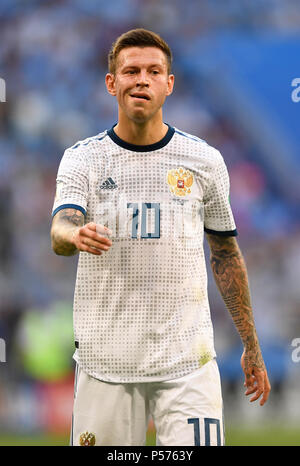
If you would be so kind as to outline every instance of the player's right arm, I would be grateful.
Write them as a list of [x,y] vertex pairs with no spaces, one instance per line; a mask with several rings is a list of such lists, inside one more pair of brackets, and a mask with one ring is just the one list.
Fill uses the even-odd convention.
[[[101,255],[105,251],[109,250],[112,243],[110,239],[97,233],[96,224],[92,222],[84,225],[84,214],[79,210],[72,208],[65,208],[57,212],[53,217],[51,231],[51,237],[52,247],[55,253],[59,255],[70,256],[74,255],[80,251],[87,252],[96,255]],[[103,227],[104,231],[109,229]]]

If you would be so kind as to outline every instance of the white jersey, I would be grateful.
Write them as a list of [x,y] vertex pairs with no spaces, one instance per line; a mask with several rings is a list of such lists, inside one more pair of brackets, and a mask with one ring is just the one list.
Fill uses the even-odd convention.
[[110,250],[98,256],[83,252],[79,254],[74,300],[74,330],[76,350],[74,357],[82,369],[92,376],[101,380],[120,383],[161,381],[183,376],[199,368],[215,356],[212,325],[207,292],[207,276],[203,245],[204,231],[221,235],[236,235],[236,228],[229,201],[229,180],[227,170],[221,154],[202,140],[170,126],[166,135],[160,142],[145,146],[132,145],[121,140],[112,129],[80,142],[65,151],[57,174],[57,191],[52,213],[54,215],[61,209],[72,207],[84,212],[86,224],[91,221],[108,226],[112,233]]

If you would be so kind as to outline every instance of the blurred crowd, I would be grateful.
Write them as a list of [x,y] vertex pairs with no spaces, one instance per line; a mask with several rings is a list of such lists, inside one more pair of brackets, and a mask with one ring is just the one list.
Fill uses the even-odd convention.
[[[24,332],[29,314],[50,314],[61,301],[71,314],[77,258],[61,258],[52,253],[49,234],[57,168],[64,150],[79,140],[98,133],[112,126],[117,119],[116,104],[105,90],[104,79],[107,68],[107,54],[111,44],[119,34],[136,27],[145,27],[160,33],[169,43],[174,52],[175,92],[166,104],[164,119],[170,124],[200,137],[221,151],[229,170],[231,183],[231,202],[239,234],[239,241],[247,263],[258,331],[266,350],[278,387],[283,381],[289,366],[289,346],[292,339],[300,336],[299,314],[300,298],[298,279],[300,272],[300,225],[296,207],[277,190],[276,183],[264,168],[263,158],[253,141],[248,140],[231,118],[230,111],[216,112],[195,74],[191,75],[183,57],[185,49],[194,38],[229,29],[270,30],[275,34],[294,33],[300,25],[300,12],[297,0],[253,0],[207,1],[153,0],[84,0],[63,0],[41,1],[2,0],[0,7],[0,76],[6,81],[6,102],[0,103],[0,205],[1,219],[0,242],[0,337],[6,340],[6,364],[0,364],[0,372],[7,385],[0,387],[0,426],[7,413],[1,404],[1,396],[7,396],[14,384],[27,383],[38,377],[25,363],[24,348],[29,343]],[[216,346],[219,354],[230,356],[238,345],[238,339],[214,285],[210,279],[211,309],[216,332]],[[70,357],[65,364],[66,378],[72,370],[72,346],[58,341],[59,349]],[[224,356],[224,377],[239,377],[238,372],[231,371]]]

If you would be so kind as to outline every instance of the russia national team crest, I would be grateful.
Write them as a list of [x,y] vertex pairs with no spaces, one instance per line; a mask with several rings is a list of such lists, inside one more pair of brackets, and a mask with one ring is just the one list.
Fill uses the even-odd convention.
[[167,182],[169,186],[171,193],[177,196],[185,196],[191,194],[191,188],[193,184],[194,180],[194,176],[190,171],[180,167],[175,169],[169,170],[167,174]]
[[95,438],[95,434],[87,432],[83,433],[80,436],[79,442],[80,446],[95,446],[96,439]]

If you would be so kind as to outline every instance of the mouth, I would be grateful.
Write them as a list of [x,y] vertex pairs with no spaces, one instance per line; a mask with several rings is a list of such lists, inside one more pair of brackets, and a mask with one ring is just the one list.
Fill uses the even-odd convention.
[[130,97],[140,100],[148,100],[149,102],[150,98],[147,94],[141,93],[135,93],[130,95],[132,96]]

